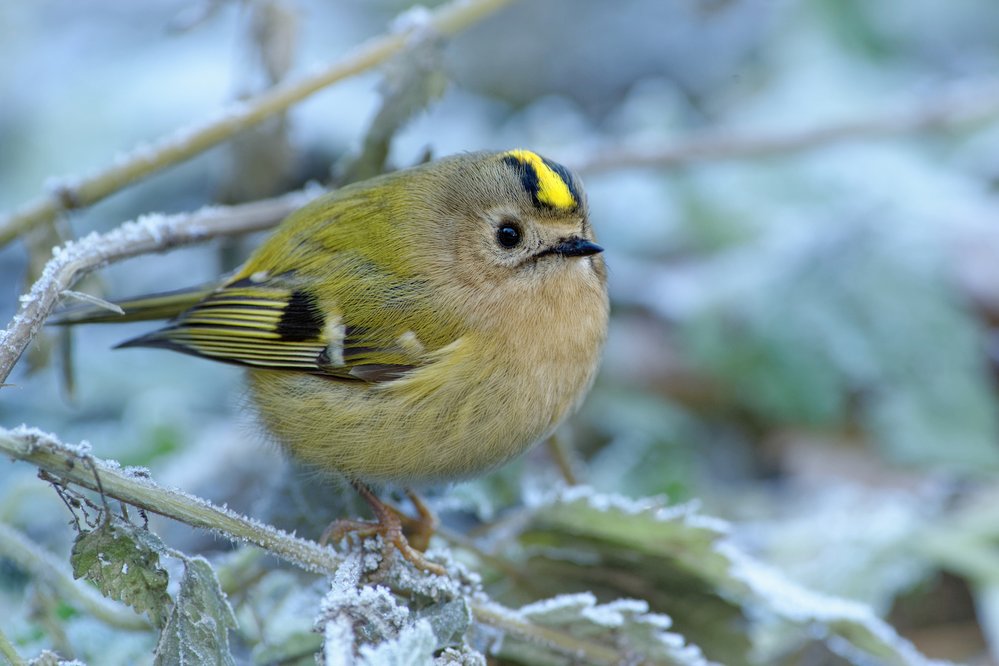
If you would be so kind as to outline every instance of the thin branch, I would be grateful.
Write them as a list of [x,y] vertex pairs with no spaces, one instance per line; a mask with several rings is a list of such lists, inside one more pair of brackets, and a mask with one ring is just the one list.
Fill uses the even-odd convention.
[[84,275],[106,264],[143,254],[160,251],[217,237],[241,234],[270,227],[316,196],[318,191],[294,192],[277,198],[231,207],[209,207],[193,213],[168,216],[150,215],[125,224],[105,234],[93,234],[53,250],[53,256],[29,292],[21,297],[21,304],[18,312],[4,331],[0,331],[0,389],[9,375],[18,359],[66,290]]
[[147,146],[143,146],[116,160],[108,167],[92,175],[80,178],[61,178],[52,191],[28,203],[10,215],[0,219],[0,247],[32,227],[53,219],[62,211],[88,206],[129,185],[167,167],[186,160],[305,99],[325,87],[378,66],[404,49],[415,31],[431,31],[447,37],[458,33],[512,2],[514,0],[454,0],[401,30],[392,31],[366,41],[342,59],[303,79],[274,87],[252,99],[244,101],[228,109],[217,118],[198,127],[182,129]]
[[0,657],[3,657],[12,666],[27,666],[27,662],[17,651],[6,635],[3,631],[2,626],[0,626]]
[[[91,456],[83,448],[64,445],[52,436],[35,430],[24,428],[9,430],[0,428],[0,451],[16,459],[26,461],[47,472],[74,484],[96,491],[100,485],[108,496],[151,512],[177,520],[192,526],[217,532],[236,542],[255,544],[310,571],[331,574],[340,563],[341,558],[335,551],[308,540],[304,540],[177,490],[161,487],[147,477],[129,473],[116,466]],[[100,484],[95,480],[94,469],[100,474]]]
[[120,629],[129,630],[149,630],[153,627],[145,617],[137,614],[123,605],[105,599],[92,587],[77,583],[66,566],[55,558],[51,553],[32,541],[20,531],[7,525],[0,523],[0,555],[10,560],[36,580],[46,581],[57,593],[60,598],[83,609],[100,621]]
[[[87,446],[69,446],[42,432],[22,427],[11,430],[0,428],[0,453],[28,462],[43,470],[68,482],[94,490],[101,486],[107,496],[198,528],[207,529],[238,543],[252,543],[283,559],[310,571],[331,575],[341,562],[339,555],[331,549],[252,520],[200,498],[175,490],[161,487],[148,477],[129,473],[120,468],[90,455]],[[585,663],[600,664],[617,664],[622,656],[614,647],[550,627],[534,625],[513,610],[484,599],[469,599],[470,608],[476,621]],[[100,484],[95,479],[95,470],[100,476]]]
[[607,147],[570,162],[573,168],[586,174],[629,168],[676,168],[695,163],[765,157],[789,154],[849,141],[884,138],[933,131],[943,131],[994,119],[999,115],[999,84],[990,82],[975,87],[934,95],[864,117],[796,131],[738,133],[720,130],[695,136],[641,146]]

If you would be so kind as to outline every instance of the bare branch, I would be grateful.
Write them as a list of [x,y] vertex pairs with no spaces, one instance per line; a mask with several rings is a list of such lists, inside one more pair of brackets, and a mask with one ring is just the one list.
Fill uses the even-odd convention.
[[105,234],[94,234],[53,249],[53,256],[29,292],[22,296],[19,310],[5,330],[0,332],[0,389],[24,350],[42,326],[45,319],[57,304],[62,294],[84,275],[104,265],[142,254],[160,251],[217,237],[241,234],[270,227],[317,195],[317,191],[291,193],[278,198],[230,207],[211,207],[189,214],[146,216],[125,224]]
[[458,33],[512,2],[512,0],[454,0],[426,16],[424,20],[368,40],[342,59],[303,79],[271,88],[257,97],[240,103],[226,110],[218,117],[198,127],[182,129],[147,146],[142,146],[114,161],[112,165],[92,175],[80,178],[69,177],[60,179],[52,191],[28,203],[10,215],[0,219],[0,246],[4,245],[31,227],[53,219],[62,211],[88,206],[123,188],[160,170],[190,158],[275,114],[280,113],[325,87],[375,67],[404,49],[415,31],[432,31],[447,37]]
[[629,168],[676,168],[695,163],[765,157],[789,154],[848,141],[885,138],[931,131],[942,131],[999,117],[999,84],[990,82],[978,86],[931,96],[860,118],[798,131],[740,133],[722,130],[650,145],[601,148],[570,163],[573,168],[583,173],[594,173]]

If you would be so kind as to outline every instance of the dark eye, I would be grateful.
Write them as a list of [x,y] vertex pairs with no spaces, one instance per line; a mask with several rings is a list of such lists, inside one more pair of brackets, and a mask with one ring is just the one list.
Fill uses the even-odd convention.
[[496,238],[498,243],[503,247],[508,249],[513,248],[520,244],[522,239],[522,234],[520,226],[513,222],[503,222],[496,232]]

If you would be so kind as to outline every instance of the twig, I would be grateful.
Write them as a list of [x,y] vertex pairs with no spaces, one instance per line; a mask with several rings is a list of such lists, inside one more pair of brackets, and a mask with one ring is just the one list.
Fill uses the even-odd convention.
[[578,476],[575,470],[573,452],[563,439],[556,434],[552,434],[546,441],[546,445],[550,456],[557,467],[565,483],[570,486],[580,485]]
[[285,216],[316,196],[316,192],[296,192],[278,198],[231,207],[211,207],[189,214],[166,216],[147,216],[125,224],[105,234],[93,234],[53,250],[53,256],[27,295],[22,296],[19,310],[4,332],[0,330],[0,389],[18,359],[66,290],[84,275],[106,264],[142,254],[159,251],[216,237],[240,234],[273,226]]
[[20,531],[0,522],[0,555],[10,560],[37,580],[44,581],[54,588],[59,597],[81,607],[94,617],[107,624],[123,630],[148,630],[153,627],[146,618],[119,604],[110,601],[99,595],[94,588],[76,583],[68,569],[49,552],[31,540]]
[[[11,430],[0,428],[0,453],[28,462],[45,471],[77,485],[96,491],[97,487],[91,467],[100,470],[101,484],[107,496],[198,528],[208,529],[235,542],[254,544],[283,559],[310,571],[331,575],[342,561],[335,551],[242,516],[197,497],[157,485],[151,478],[128,474],[120,468],[90,455],[83,447],[72,447],[58,441],[54,436],[23,427]],[[615,664],[620,662],[621,654],[613,647],[554,628],[538,626],[519,616],[517,612],[487,600],[469,599],[469,606],[476,621],[586,663]]]
[[27,662],[17,651],[0,626],[0,657],[2,657],[13,666],[27,666]]
[[991,119],[999,115],[999,86],[993,81],[978,86],[931,96],[865,117],[797,131],[739,133],[719,130],[701,135],[648,145],[600,149],[587,156],[568,161],[575,170],[586,173],[594,173],[627,168],[675,168],[694,163],[764,157],[793,153],[847,141],[890,137],[929,131],[946,130]]
[[90,464],[100,471],[101,485],[106,495],[152,512],[201,528],[217,532],[236,542],[250,542],[310,571],[332,574],[341,561],[337,553],[314,542],[295,537],[273,527],[256,522],[238,514],[177,490],[169,489],[159,486],[146,477],[128,474],[120,468],[61,443],[52,436],[32,429],[22,428],[11,430],[0,428],[0,451],[14,458],[32,463],[37,467],[74,484],[94,490],[98,489]]
[[4,245],[31,227],[53,219],[62,211],[88,206],[140,179],[192,157],[273,115],[280,113],[325,87],[370,69],[384,62],[405,48],[414,31],[429,30],[447,37],[456,34],[510,3],[513,0],[452,0],[406,30],[390,32],[366,41],[344,58],[301,80],[277,86],[252,99],[241,102],[200,127],[182,129],[147,146],[140,147],[117,160],[110,166],[92,175],[80,178],[64,178],[48,193],[26,204],[9,216],[0,219],[0,246]]

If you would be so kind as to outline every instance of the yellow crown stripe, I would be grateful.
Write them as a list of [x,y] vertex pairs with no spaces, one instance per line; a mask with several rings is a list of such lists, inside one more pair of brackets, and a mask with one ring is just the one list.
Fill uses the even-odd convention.
[[504,153],[505,157],[513,158],[533,171],[537,181],[536,190],[531,193],[539,202],[555,208],[572,208],[579,205],[569,183],[538,154],[528,150],[516,149]]

